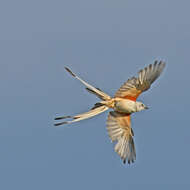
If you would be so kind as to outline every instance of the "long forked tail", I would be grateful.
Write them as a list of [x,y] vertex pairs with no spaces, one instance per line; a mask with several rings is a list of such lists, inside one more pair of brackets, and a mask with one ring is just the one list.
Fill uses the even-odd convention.
[[98,88],[96,88],[86,82],[80,78],[69,69],[70,68],[65,67],[66,71],[68,71],[71,75],[77,79],[86,86],[86,90],[91,93],[95,95],[101,99],[105,101],[108,100],[112,99],[111,98],[111,97],[102,91]]
[[60,125],[73,123],[79,121],[90,118],[103,112],[107,110],[108,109],[110,109],[107,106],[103,105],[98,105],[100,106],[96,106],[89,111],[81,114],[79,114],[75,116],[68,116],[56,117],[55,120],[60,120],[69,118],[73,120],[67,121],[66,121],[54,124],[56,126],[60,126]]

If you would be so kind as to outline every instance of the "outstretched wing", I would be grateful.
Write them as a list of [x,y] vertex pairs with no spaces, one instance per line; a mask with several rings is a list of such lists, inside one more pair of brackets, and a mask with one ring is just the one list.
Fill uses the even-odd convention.
[[163,70],[165,66],[165,63],[161,61],[158,63],[156,60],[154,64],[151,64],[138,72],[138,77],[133,77],[127,80],[119,89],[116,93],[115,96],[116,97],[127,98],[136,101],[136,100],[141,93],[149,89],[152,83],[159,77]]
[[119,155],[125,164],[126,160],[127,159],[128,159],[128,163],[134,162],[134,161],[136,158],[136,153],[133,138],[132,136],[134,135],[131,126],[130,115],[128,114],[124,114],[113,111],[111,111],[108,116],[107,123],[107,128],[110,139],[111,137],[112,142],[115,141],[117,141],[117,143],[114,148],[115,150]]

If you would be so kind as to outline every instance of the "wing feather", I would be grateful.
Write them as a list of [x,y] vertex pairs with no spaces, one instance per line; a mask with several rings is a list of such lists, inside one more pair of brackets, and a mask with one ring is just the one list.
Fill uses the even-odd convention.
[[136,158],[136,153],[133,138],[133,132],[131,128],[130,115],[128,114],[124,114],[113,111],[109,113],[107,121],[107,128],[109,136],[110,137],[112,141],[117,141],[117,143],[114,148],[125,164],[126,160],[127,159],[128,159],[128,163],[133,162]]
[[121,86],[117,92],[116,91],[115,97],[119,97],[131,99],[135,101],[141,93],[149,89],[152,83],[159,77],[163,70],[165,66],[165,63],[162,61],[161,60],[158,64],[158,61],[155,61],[154,64],[151,64],[138,72],[138,77],[133,77],[129,79]]

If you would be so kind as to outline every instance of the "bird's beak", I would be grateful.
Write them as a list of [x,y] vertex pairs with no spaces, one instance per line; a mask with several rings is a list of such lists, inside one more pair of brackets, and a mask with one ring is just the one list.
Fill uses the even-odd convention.
[[145,109],[149,109],[149,107],[147,106],[145,106]]

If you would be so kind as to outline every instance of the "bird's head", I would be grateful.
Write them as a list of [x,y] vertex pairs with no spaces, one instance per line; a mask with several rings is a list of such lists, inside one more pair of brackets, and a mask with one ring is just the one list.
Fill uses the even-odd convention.
[[136,106],[137,112],[145,109],[149,109],[146,105],[141,102],[136,102]]

